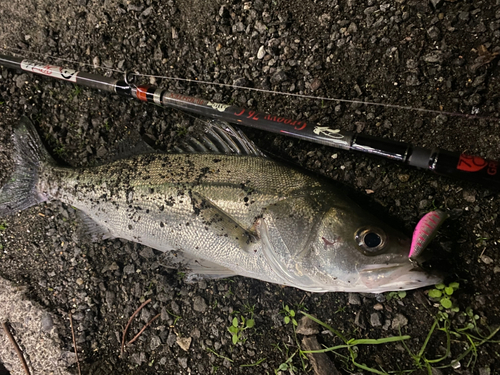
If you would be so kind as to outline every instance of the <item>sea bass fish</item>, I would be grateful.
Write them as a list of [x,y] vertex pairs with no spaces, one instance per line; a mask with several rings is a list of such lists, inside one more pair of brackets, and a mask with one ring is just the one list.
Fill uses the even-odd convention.
[[9,215],[44,201],[59,200],[78,209],[91,234],[107,238],[120,238],[136,242],[166,252],[175,251],[194,274],[212,277],[244,276],[314,292],[342,291],[355,292],[381,292],[412,289],[434,284],[440,281],[439,277],[427,274],[409,258],[410,240],[404,235],[378,220],[340,193],[331,181],[287,166],[263,156],[244,135],[224,123],[213,122],[203,139],[194,143],[204,152],[198,152],[188,145],[189,152],[175,153],[143,153],[94,167],[73,169],[59,166],[49,154],[29,119],[23,118],[13,133],[15,171],[11,179],[0,191],[0,216]]

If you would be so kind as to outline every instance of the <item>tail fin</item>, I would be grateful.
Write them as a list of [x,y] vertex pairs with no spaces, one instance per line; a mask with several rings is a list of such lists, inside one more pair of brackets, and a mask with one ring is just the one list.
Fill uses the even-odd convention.
[[37,183],[41,167],[45,164],[55,164],[55,162],[44,147],[42,142],[33,124],[27,117],[23,116],[18,124],[15,128],[12,138],[15,149],[14,154],[14,172],[7,184],[0,189],[0,217],[13,214],[34,205],[47,200],[37,189]]

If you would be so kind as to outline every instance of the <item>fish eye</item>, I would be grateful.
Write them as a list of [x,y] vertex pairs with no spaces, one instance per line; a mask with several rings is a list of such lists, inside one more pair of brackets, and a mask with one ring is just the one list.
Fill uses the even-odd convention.
[[366,255],[376,255],[380,253],[384,248],[386,240],[386,236],[384,231],[379,228],[375,227],[363,227],[358,229],[355,233],[355,240],[361,251]]

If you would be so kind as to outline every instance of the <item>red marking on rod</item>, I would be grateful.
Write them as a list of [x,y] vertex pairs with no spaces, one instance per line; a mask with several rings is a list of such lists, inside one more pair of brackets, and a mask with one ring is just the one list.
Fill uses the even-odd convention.
[[482,158],[481,157],[465,155],[463,154],[461,155],[460,155],[458,163],[456,169],[468,172],[475,172],[479,171],[485,167],[487,166],[488,162]]
[[140,86],[138,86],[136,92],[137,99],[138,99],[142,101],[147,101],[147,93],[148,87]]

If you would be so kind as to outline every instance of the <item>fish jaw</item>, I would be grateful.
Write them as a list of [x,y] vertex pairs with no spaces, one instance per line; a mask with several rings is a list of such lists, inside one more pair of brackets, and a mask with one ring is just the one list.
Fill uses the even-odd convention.
[[360,267],[356,272],[342,273],[341,271],[337,273],[329,274],[313,270],[309,267],[297,267],[298,271],[297,276],[293,282],[289,277],[287,285],[289,285],[307,291],[320,293],[327,292],[346,292],[369,293],[382,293],[394,291],[411,290],[433,285],[440,283],[444,279],[441,275],[433,273],[429,273],[417,266],[411,261],[403,260],[399,263],[383,264],[374,264]]
[[412,261],[403,259],[402,262],[379,265],[375,264],[362,267],[359,271],[359,284],[356,288],[358,292],[363,292],[380,293],[393,291],[410,290],[437,284],[443,281],[442,275],[436,274],[432,274],[415,265]]

